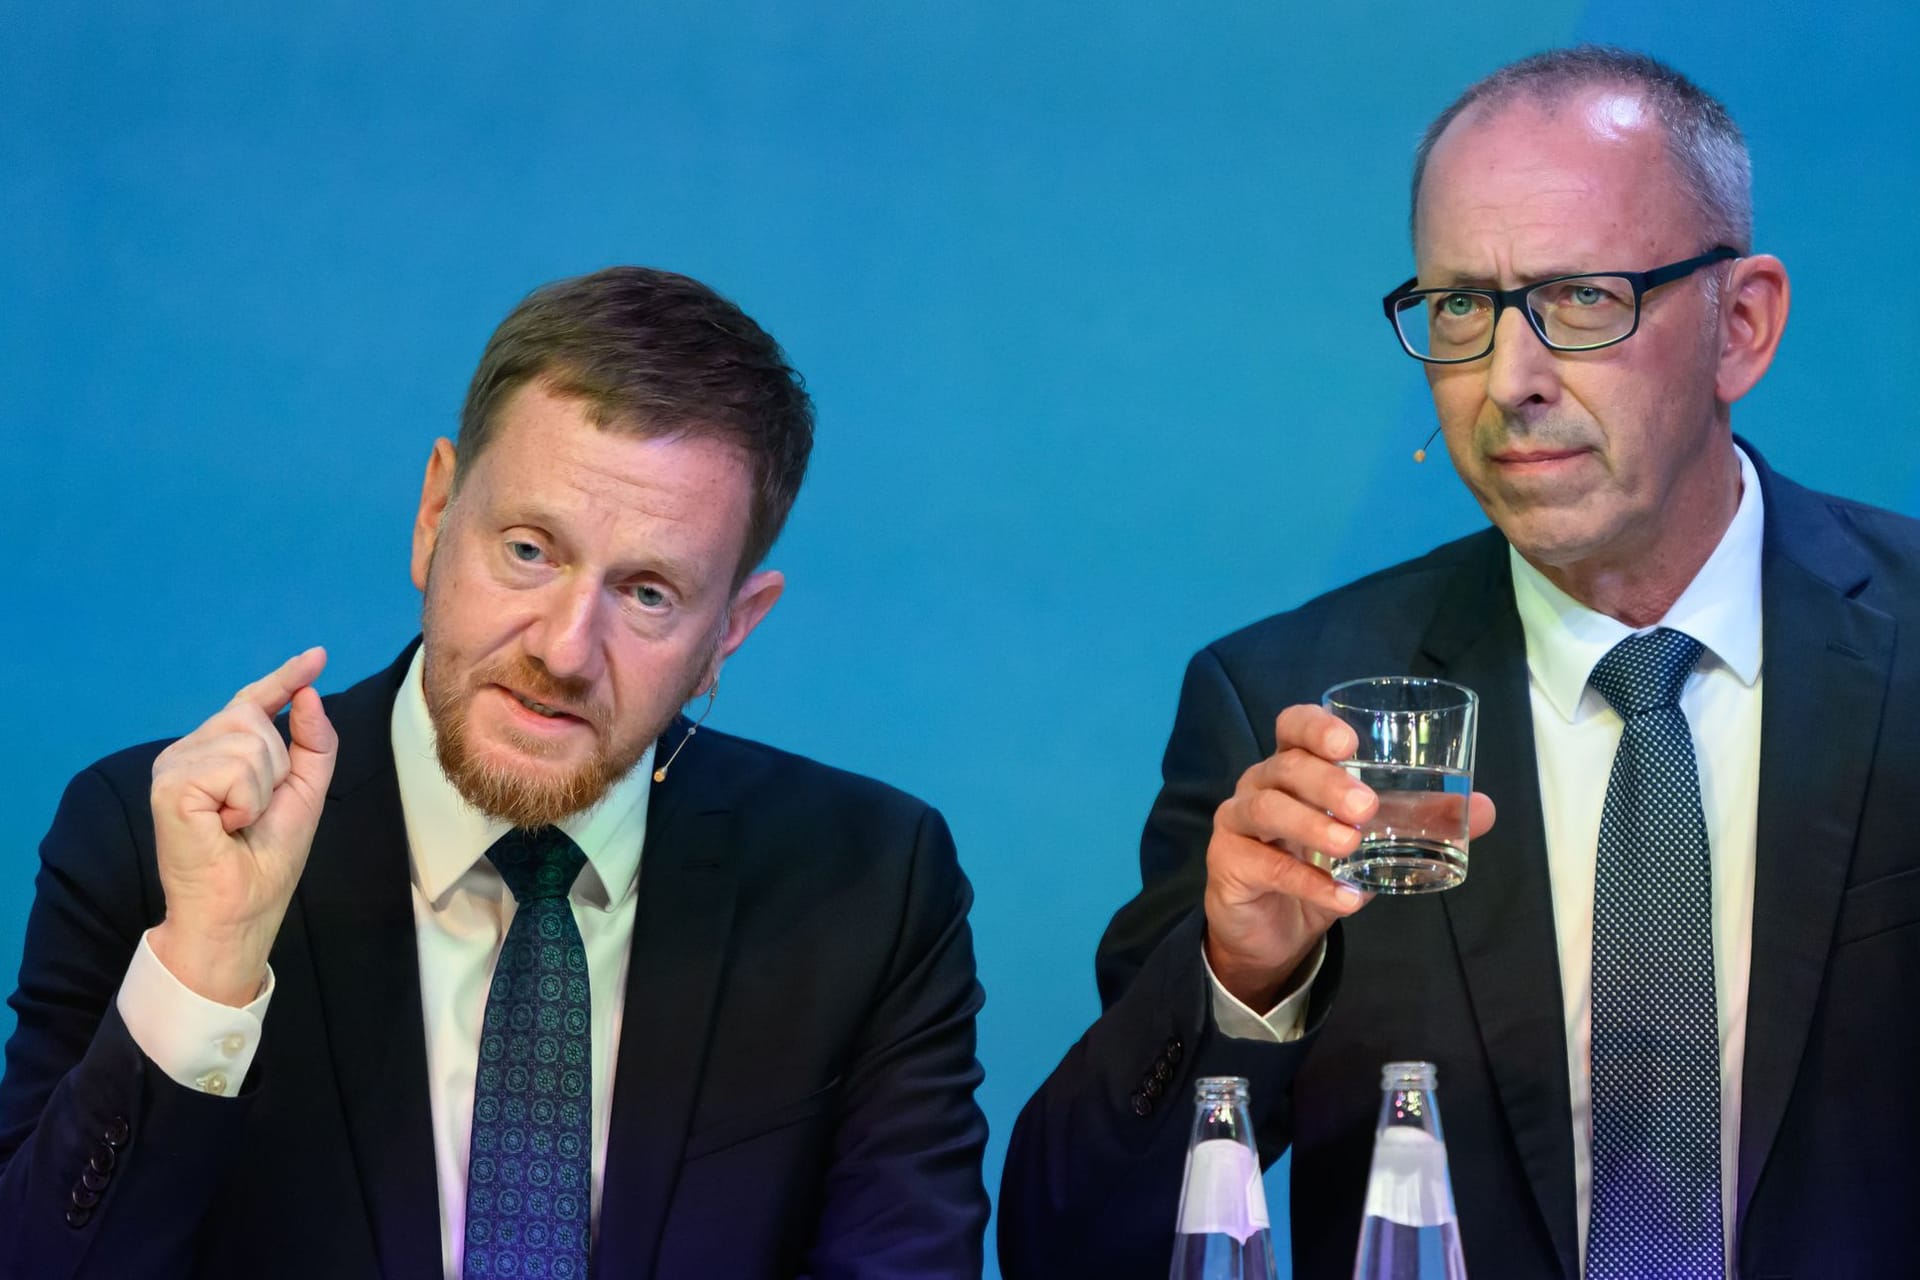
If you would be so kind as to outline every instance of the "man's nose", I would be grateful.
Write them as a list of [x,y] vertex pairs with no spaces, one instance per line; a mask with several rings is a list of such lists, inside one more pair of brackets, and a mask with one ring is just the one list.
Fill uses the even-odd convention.
[[567,574],[554,584],[526,638],[529,654],[539,659],[557,678],[592,677],[597,674],[602,595],[597,584]]
[[1534,332],[1519,309],[1510,307],[1501,316],[1496,330],[1493,348],[1487,359],[1487,396],[1513,420],[1524,422],[1528,416],[1527,409],[1556,403],[1560,391],[1559,358]]

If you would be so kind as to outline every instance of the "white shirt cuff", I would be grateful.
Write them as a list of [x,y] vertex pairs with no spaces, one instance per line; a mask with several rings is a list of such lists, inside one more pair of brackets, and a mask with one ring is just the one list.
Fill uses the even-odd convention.
[[227,1097],[238,1093],[259,1045],[265,1013],[275,986],[271,967],[260,993],[249,1004],[237,1008],[206,999],[182,984],[157,957],[143,933],[116,999],[117,1008],[137,1047],[168,1076],[182,1087]]
[[1324,937],[1307,959],[1300,974],[1296,974],[1295,990],[1264,1015],[1257,1013],[1227,990],[1214,974],[1203,950],[1201,958],[1212,990],[1212,1002],[1215,1025],[1228,1037],[1287,1043],[1301,1038],[1312,985],[1318,974],[1326,953]]

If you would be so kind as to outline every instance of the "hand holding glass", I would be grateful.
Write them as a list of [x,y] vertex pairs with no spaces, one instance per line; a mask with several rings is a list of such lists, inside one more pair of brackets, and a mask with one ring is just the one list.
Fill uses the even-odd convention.
[[1441,680],[1415,677],[1379,677],[1349,681],[1331,688],[1322,697],[1322,706],[1355,730],[1359,747],[1343,767],[1378,795],[1378,808],[1362,827],[1359,850],[1330,868],[1332,877],[1362,889],[1385,894],[1427,893],[1454,887],[1466,878],[1470,803],[1478,698],[1470,689]]

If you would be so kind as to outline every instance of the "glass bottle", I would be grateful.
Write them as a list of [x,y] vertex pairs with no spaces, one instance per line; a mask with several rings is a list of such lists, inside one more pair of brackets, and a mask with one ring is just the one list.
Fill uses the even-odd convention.
[[1196,1081],[1196,1108],[1178,1214],[1170,1280],[1276,1280],[1276,1268],[1259,1159],[1249,1117],[1247,1080],[1237,1077],[1207,1077]]
[[1436,1096],[1435,1066],[1426,1062],[1392,1062],[1382,1068],[1383,1093],[1353,1280],[1466,1280],[1462,1256]]

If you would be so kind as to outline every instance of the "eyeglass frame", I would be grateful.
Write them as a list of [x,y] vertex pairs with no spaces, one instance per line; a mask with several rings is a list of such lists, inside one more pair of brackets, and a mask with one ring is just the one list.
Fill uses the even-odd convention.
[[[1419,288],[1417,274],[1382,298],[1383,310],[1403,350],[1414,359],[1431,364],[1462,364],[1485,358],[1494,350],[1501,314],[1509,308],[1518,310],[1541,343],[1555,352],[1583,352],[1603,349],[1625,341],[1636,333],[1642,317],[1642,298],[1652,289],[1690,276],[1704,267],[1744,256],[1739,250],[1722,244],[1700,255],[1645,271],[1584,271],[1550,277],[1508,290],[1461,287]],[[1634,311],[1632,326],[1619,336],[1588,345],[1568,346],[1556,343],[1545,334],[1543,322],[1524,301],[1537,288],[1584,278],[1611,278],[1627,280],[1633,291]],[[1490,299],[1494,308],[1486,348],[1473,356],[1442,358],[1419,354],[1409,343],[1398,322],[1395,306],[1407,299],[1437,294],[1461,294]]]

